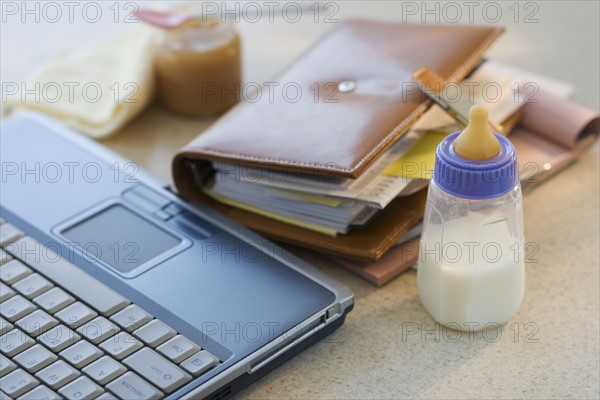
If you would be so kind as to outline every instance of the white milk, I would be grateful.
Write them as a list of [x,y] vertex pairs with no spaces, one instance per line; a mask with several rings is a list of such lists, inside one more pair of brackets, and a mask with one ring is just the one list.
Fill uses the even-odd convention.
[[482,329],[487,323],[504,323],[517,311],[524,295],[524,265],[522,261],[517,263],[509,259],[501,262],[481,266],[477,268],[463,268],[432,262],[427,262],[419,265],[419,275],[418,286],[422,302],[427,310],[435,320],[452,328],[467,330],[471,327],[475,330]]
[[[488,323],[504,323],[516,312],[523,298],[525,274],[522,249],[523,243],[515,223],[501,213],[490,213],[470,212],[467,218],[457,218],[438,224],[429,224],[424,232],[419,262],[417,283],[422,303],[435,320],[454,329],[481,329]],[[430,213],[438,212],[431,209]],[[422,251],[429,248],[429,252]]]

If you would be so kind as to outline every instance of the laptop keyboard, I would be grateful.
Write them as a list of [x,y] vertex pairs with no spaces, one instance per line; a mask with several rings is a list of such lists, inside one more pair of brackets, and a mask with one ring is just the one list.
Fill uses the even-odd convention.
[[104,399],[161,398],[218,365],[219,359],[147,312],[55,253],[48,247],[43,246],[10,224],[0,220],[0,398],[25,399]]

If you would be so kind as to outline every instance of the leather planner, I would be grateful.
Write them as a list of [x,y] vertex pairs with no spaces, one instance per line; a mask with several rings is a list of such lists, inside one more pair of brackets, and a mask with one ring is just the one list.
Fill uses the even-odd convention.
[[215,201],[203,193],[202,184],[213,174],[213,163],[218,162],[294,174],[307,174],[335,179],[355,179],[408,131],[411,126],[433,103],[415,87],[412,78],[413,72],[426,65],[446,82],[459,82],[477,66],[485,52],[502,32],[502,28],[483,26],[430,25],[396,24],[361,20],[340,23],[290,65],[275,81],[282,85],[292,82],[301,88],[302,95],[292,101],[276,96],[274,101],[242,101],[194,140],[178,152],[171,165],[176,188],[184,198],[207,203],[244,225],[274,239],[357,260],[372,261],[382,256],[402,235],[422,218],[426,192],[422,190],[410,196],[396,198],[366,225],[335,237],[295,226]]

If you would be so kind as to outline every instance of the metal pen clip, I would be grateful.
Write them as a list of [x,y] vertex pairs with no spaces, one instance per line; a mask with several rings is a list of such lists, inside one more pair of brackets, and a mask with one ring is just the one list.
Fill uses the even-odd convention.
[[[467,126],[469,121],[469,111],[474,104],[473,102],[469,100],[469,96],[463,93],[459,86],[456,85],[457,90],[461,91],[457,97],[449,98],[447,93],[444,89],[447,83],[438,75],[426,66],[423,66],[413,74],[413,79],[419,86],[422,91],[437,104],[463,126]],[[503,133],[503,127],[490,121],[488,121],[492,129],[499,133]]]

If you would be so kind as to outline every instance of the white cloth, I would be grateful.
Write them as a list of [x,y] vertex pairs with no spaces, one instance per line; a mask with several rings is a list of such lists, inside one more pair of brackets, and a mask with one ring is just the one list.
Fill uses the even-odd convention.
[[[20,110],[35,110],[49,115],[94,138],[104,138],[117,132],[129,121],[144,109],[153,96],[155,79],[153,65],[154,51],[163,34],[157,29],[140,23],[120,36],[99,45],[85,48],[55,60],[37,70],[27,81],[25,86],[27,92],[20,90],[12,95],[6,95],[5,112],[10,114]],[[36,94],[30,93],[35,88]]]

